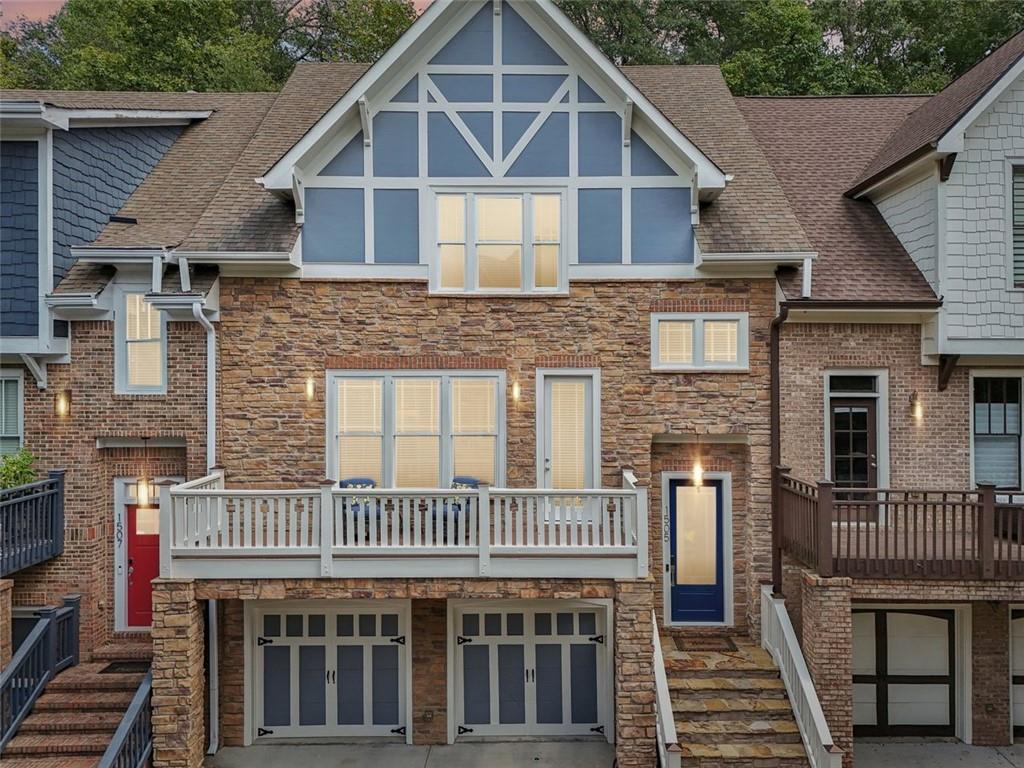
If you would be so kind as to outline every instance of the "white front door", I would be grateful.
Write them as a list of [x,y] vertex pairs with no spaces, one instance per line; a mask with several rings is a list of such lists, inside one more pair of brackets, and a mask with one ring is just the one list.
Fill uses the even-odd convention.
[[464,607],[455,611],[456,638],[455,693],[456,736],[496,736],[605,735],[610,685],[606,672],[606,656],[609,640],[605,635],[605,609],[596,606],[578,607],[553,606],[541,608]]
[[405,707],[404,672],[406,661],[407,616],[404,607],[382,604],[347,606],[336,603],[299,608],[282,601],[280,606],[260,607],[255,617],[254,720],[257,738],[344,736],[405,736]]
[[595,487],[593,446],[594,440],[594,380],[591,376],[551,375],[544,377],[544,416],[542,449],[543,487],[554,489],[582,489]]

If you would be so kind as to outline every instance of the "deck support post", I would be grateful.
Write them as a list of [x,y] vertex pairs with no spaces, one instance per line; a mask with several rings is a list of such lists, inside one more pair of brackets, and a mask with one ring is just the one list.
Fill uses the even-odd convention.
[[980,540],[981,572],[982,578],[989,579],[994,577],[995,514],[995,489],[993,485],[979,484],[979,494],[981,503],[979,536]]
[[833,576],[833,554],[832,550],[834,499],[834,482],[823,480],[818,483],[818,495],[817,568],[820,576],[827,578]]

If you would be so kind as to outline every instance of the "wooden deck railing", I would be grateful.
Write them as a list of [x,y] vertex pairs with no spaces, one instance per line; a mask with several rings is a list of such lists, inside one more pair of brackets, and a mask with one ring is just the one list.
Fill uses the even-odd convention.
[[161,574],[166,577],[237,578],[272,575],[283,577],[346,576],[581,576],[627,578],[646,575],[648,567],[647,490],[626,476],[623,488],[564,490],[496,488],[460,489],[337,488],[330,484],[318,488],[279,490],[225,488],[223,474],[216,473],[189,483],[163,489],[161,496]]
[[1024,500],[1019,497],[998,495],[991,486],[982,486],[976,491],[838,488],[826,480],[815,485],[792,477],[785,468],[775,469],[775,498],[779,506],[776,518],[781,529],[778,541],[785,552],[824,576],[891,579],[1024,579]]
[[0,491],[0,578],[62,554],[64,545],[64,470],[50,471],[47,479]]

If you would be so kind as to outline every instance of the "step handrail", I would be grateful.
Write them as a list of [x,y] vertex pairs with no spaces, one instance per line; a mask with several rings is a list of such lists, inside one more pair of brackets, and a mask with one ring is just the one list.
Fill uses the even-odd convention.
[[785,605],[785,599],[773,596],[771,585],[763,585],[761,599],[762,631],[762,647],[770,653],[778,667],[787,692],[811,768],[842,768],[843,751],[834,744],[827,722]]
[[657,615],[652,611],[653,664],[655,677],[657,750],[661,768],[681,768],[681,751],[678,741],[666,670],[660,642]]
[[153,749],[153,738],[150,701],[152,692],[152,671],[148,671],[143,679],[99,763],[97,768],[141,768],[147,764]]
[[63,608],[46,608],[38,611],[39,618],[6,667],[0,673],[0,752],[8,744],[50,680],[61,670],[77,664],[79,660],[78,628],[80,595],[65,596]]

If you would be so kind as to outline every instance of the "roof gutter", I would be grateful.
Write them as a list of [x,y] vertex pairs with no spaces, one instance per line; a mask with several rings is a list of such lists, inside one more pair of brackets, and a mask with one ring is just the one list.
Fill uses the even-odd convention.
[[822,310],[873,310],[881,309],[904,310],[932,310],[940,308],[944,301],[940,298],[928,300],[905,301],[863,300],[835,300],[801,299],[782,302],[781,306],[789,310],[803,310],[807,309]]

